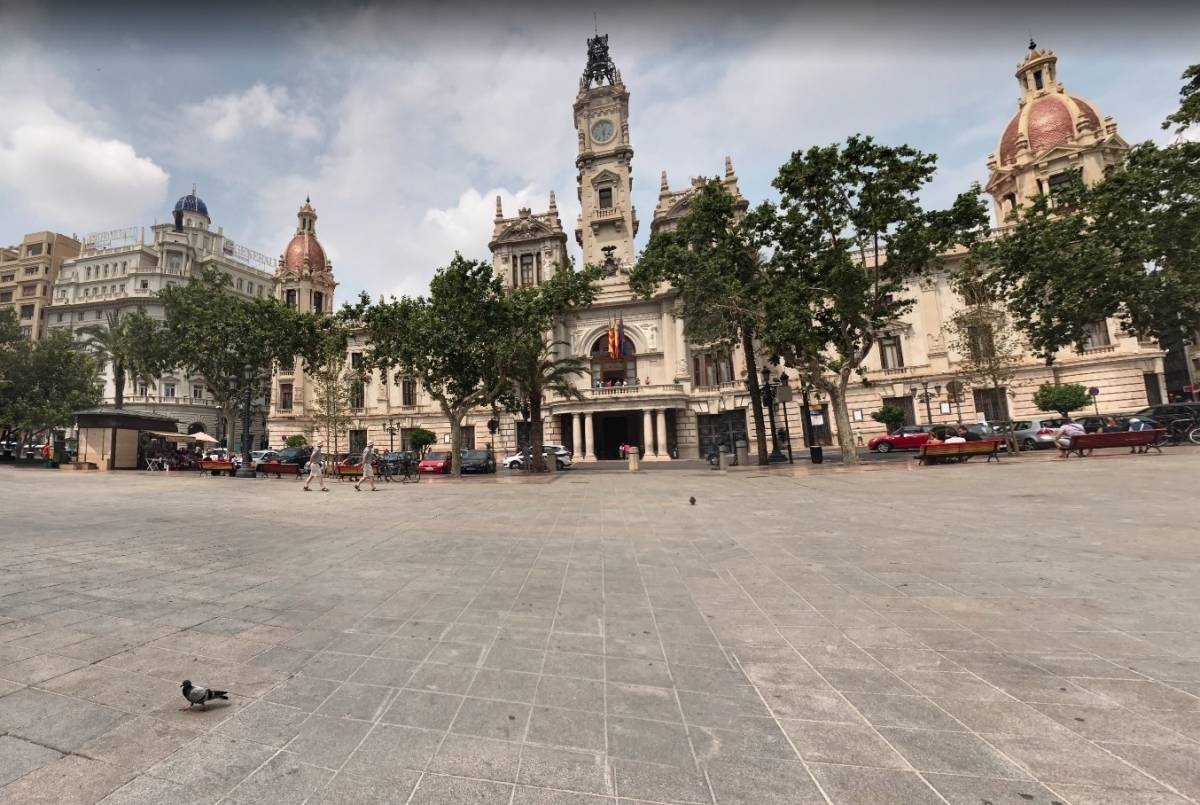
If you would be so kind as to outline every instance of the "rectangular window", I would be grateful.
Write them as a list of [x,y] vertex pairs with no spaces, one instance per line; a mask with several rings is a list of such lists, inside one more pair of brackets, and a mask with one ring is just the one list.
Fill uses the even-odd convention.
[[475,449],[476,445],[475,440],[475,428],[472,424],[461,427],[462,449],[471,450]]
[[1083,349],[1095,349],[1110,346],[1111,342],[1107,321],[1102,320],[1092,323],[1081,345]]
[[974,403],[977,414],[982,415],[987,422],[1008,420],[1008,414],[1006,394],[1004,388],[983,388],[973,390]]
[[24,276],[37,276],[39,272],[39,266],[29,266],[24,269]]
[[520,275],[521,279],[520,284],[523,286],[529,286],[533,285],[535,281],[534,266],[534,256],[531,254],[525,254],[521,256],[521,270]]
[[63,315],[62,313],[58,313],[56,317],[56,322],[60,324],[63,320]]
[[350,357],[351,359],[351,368],[356,369],[361,369],[363,364],[363,354],[360,352],[353,352]]
[[364,384],[360,381],[356,381],[350,384],[350,408],[356,410],[362,410],[365,406],[365,391]]
[[295,289],[289,289],[285,291],[285,302],[286,306],[292,309],[296,309],[297,305],[297,293]]
[[163,398],[175,398],[176,394],[176,385],[173,383],[163,383]]
[[279,400],[278,409],[281,411],[291,411],[293,406],[293,384],[289,383],[281,383],[279,387]]
[[10,291],[6,291],[4,292],[0,292],[0,303],[11,302],[13,298],[13,293]]
[[95,312],[94,310],[94,319],[99,321],[102,317],[102,313],[100,310],[96,310]]
[[26,249],[26,256],[36,256],[42,254],[42,244],[29,244]]
[[416,381],[410,378],[404,378],[401,382],[401,387],[402,405],[407,406],[414,406],[417,404],[416,399]]
[[148,387],[146,383],[139,383],[137,386],[137,395],[141,397],[146,397],[148,393]]
[[34,305],[23,305],[20,309],[20,319],[25,320],[32,320],[34,317]]
[[1035,88],[1038,90],[1042,90],[1044,86],[1042,71],[1038,70],[1034,72],[1034,76]]
[[995,355],[994,332],[992,326],[985,324],[977,324],[967,326],[968,345],[971,359],[976,362],[992,359]]
[[143,289],[147,289],[149,288],[149,284],[148,280],[144,279],[143,278],[140,282],[140,288]]
[[31,297],[37,295],[37,286],[26,286],[22,288],[22,297]]
[[238,278],[236,282],[236,287],[238,291],[242,291],[243,289],[243,282],[242,278]]
[[314,312],[320,313],[324,312],[324,297],[322,292],[313,292],[313,308]]
[[1048,182],[1051,195],[1052,195],[1068,186],[1072,179],[1070,171],[1063,171],[1050,176]]
[[0,282],[12,282],[15,278],[15,274],[5,274],[0,276]]
[[610,188],[602,188],[598,190],[599,207],[602,209],[611,209],[613,206],[613,190]]
[[885,397],[881,398],[881,403],[883,407],[893,407],[901,409],[904,413],[903,426],[916,426],[916,421],[914,399],[910,396],[902,397]]
[[886,370],[903,368],[904,364],[900,339],[898,336],[884,336],[879,339],[879,348],[882,368]]
[[1147,398],[1147,404],[1151,406],[1160,405],[1163,403],[1159,381],[1159,377],[1157,373],[1144,373],[1144,382]]
[[192,385],[192,399],[202,399],[204,395],[204,387],[200,385]]

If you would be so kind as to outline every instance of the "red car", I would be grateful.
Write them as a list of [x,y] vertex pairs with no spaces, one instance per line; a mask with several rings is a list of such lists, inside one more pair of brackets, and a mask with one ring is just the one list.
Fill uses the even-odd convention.
[[911,426],[904,426],[892,434],[880,435],[871,438],[868,443],[868,448],[872,451],[886,453],[895,450],[910,449],[914,450],[925,444],[929,437],[929,431],[934,427],[944,427],[946,426],[915,425]]
[[418,472],[424,474],[449,474],[451,466],[451,455],[450,451],[432,451],[427,453],[418,466]]

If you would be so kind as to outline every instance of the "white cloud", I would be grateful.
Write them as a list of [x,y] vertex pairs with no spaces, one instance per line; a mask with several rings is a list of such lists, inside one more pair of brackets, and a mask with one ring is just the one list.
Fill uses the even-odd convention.
[[67,122],[21,125],[7,133],[0,142],[0,183],[7,185],[22,202],[25,208],[47,227],[64,229],[109,227],[137,223],[150,206],[158,206],[165,196],[168,177],[163,169],[147,158],[138,156],[131,145],[118,140],[93,137]]
[[139,223],[163,203],[168,181],[167,171],[145,156],[138,154],[132,145],[106,131],[103,113],[84,100],[73,84],[27,43],[15,42],[0,58],[0,110],[0,185],[8,202],[2,207],[6,220],[16,228],[0,234],[5,241],[35,229],[48,228],[77,233]]
[[294,141],[317,140],[321,132],[319,121],[284,86],[269,86],[260,82],[242,91],[208,97],[197,103],[185,105],[182,111],[190,128],[202,129],[216,143],[230,143],[253,131],[263,131],[281,134]]

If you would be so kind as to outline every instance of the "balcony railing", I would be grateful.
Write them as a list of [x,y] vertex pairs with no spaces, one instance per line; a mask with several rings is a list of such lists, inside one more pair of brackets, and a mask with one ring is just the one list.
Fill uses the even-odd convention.
[[647,396],[682,393],[682,387],[678,384],[654,384],[650,385],[631,385],[581,389],[584,399],[599,399],[622,398],[638,396]]
[[[149,404],[160,405],[194,406],[210,408],[218,407],[216,402],[211,399],[180,396],[170,396],[126,394],[123,399],[125,405]],[[106,402],[113,402],[112,398],[107,398]]]
[[594,214],[594,219],[603,219],[620,217],[621,211],[615,207],[611,207],[609,208],[601,208],[596,210]]

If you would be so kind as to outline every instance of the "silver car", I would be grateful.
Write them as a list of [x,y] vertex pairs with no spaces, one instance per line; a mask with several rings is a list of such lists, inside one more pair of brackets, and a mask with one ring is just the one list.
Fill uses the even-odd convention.
[[[1027,420],[1019,420],[1013,423],[1013,430],[1022,450],[1048,449],[1055,446],[1055,439],[1058,430],[1062,424],[1062,419],[1058,417],[1046,417]],[[1007,431],[1007,425],[998,425],[997,430],[997,435],[1004,435]]]

